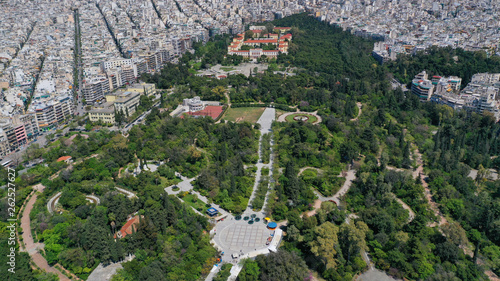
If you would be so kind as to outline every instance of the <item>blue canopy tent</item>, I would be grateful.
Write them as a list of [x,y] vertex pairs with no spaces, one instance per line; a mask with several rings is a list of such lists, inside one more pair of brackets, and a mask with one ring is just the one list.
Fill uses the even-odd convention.
[[277,225],[277,223],[275,222],[269,222],[267,226],[268,226],[268,228],[272,230],[276,229]]

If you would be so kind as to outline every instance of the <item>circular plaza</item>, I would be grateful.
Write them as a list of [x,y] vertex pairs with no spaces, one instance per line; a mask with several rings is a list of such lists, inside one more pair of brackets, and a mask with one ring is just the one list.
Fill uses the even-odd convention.
[[302,122],[314,124],[317,124],[321,122],[321,117],[314,112],[313,113],[307,112],[287,112],[289,113],[285,113],[278,117],[278,121],[281,122]]
[[234,219],[225,220],[218,223],[214,232],[215,234],[213,238],[215,242],[227,255],[231,255],[235,253],[240,254],[247,253],[268,248],[268,242],[275,230],[268,229],[264,219],[259,219],[259,221],[253,220],[246,220],[242,219],[238,220]]

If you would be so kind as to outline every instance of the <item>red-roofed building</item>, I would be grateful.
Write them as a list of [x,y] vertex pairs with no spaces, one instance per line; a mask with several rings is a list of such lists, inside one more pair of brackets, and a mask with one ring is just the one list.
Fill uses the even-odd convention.
[[[128,235],[130,235],[136,231],[140,221],[139,216],[135,216],[135,217],[130,218],[126,223],[119,231],[115,233],[114,238],[123,238]],[[141,218],[143,219],[144,217],[142,216]]]
[[269,58],[277,58],[277,57],[279,53],[279,51],[277,50],[263,50],[262,52],[262,56],[263,55]]
[[275,44],[275,46],[278,42],[278,40],[276,39],[249,39],[251,40],[244,41],[243,44],[246,45],[254,46],[262,44]]
[[70,156],[61,156],[63,157],[59,157],[57,160],[57,162],[61,162],[63,161],[69,164],[71,161],[72,157]]
[[[238,34],[233,40],[230,46],[228,46],[228,55],[238,55],[243,57],[246,59],[252,59],[254,60],[260,58],[261,56],[265,56],[269,58],[276,58],[281,53],[288,54],[288,44],[292,38],[292,34],[286,34],[280,37],[278,35],[288,31],[292,28],[289,27],[278,27],[274,29],[277,33],[273,33],[262,35],[263,29],[257,29],[251,30],[255,33],[253,37],[261,37],[259,38],[254,38],[244,41],[243,42],[242,34]],[[268,44],[271,44],[275,46],[275,49],[263,51],[261,48]],[[254,48],[247,50],[241,50],[242,46],[250,46]]]
[[249,56],[249,51],[247,50],[229,50],[228,53],[228,55],[238,55],[244,57],[244,58],[248,58]]
[[252,38],[253,37],[256,38],[254,37],[259,37],[261,35],[262,31],[263,30],[261,30],[255,29],[257,30],[252,30],[253,34]]

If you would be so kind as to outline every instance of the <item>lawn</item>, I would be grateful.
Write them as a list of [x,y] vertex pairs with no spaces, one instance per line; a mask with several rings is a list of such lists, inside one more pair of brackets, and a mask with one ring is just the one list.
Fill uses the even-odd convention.
[[187,194],[181,199],[185,201],[184,202],[193,207],[197,210],[204,214],[208,208],[204,202],[199,199],[197,199],[195,203],[194,200],[193,200],[195,196],[194,194]]
[[188,68],[188,72],[192,74],[197,74],[201,72],[195,70],[195,69],[190,68],[189,70]]
[[221,67],[220,69],[226,72],[232,71],[237,69],[233,67]]
[[304,116],[308,117],[308,120],[305,122],[312,123],[313,123],[317,121],[317,117],[313,115],[297,113],[298,114],[292,114],[288,116],[285,118],[287,122],[298,122],[293,119],[293,118],[297,116]]
[[237,108],[229,108],[226,113],[224,117],[225,120],[236,122],[241,122],[246,121],[252,123],[256,123],[261,115],[265,109],[266,108],[260,107],[241,107]]

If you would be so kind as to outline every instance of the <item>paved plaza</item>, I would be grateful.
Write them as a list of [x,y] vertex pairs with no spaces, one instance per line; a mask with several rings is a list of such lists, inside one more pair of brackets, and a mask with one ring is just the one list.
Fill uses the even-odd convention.
[[269,230],[262,221],[256,222],[250,226],[247,221],[241,220],[242,221],[231,220],[217,223],[214,239],[219,246],[229,255],[236,253],[246,253],[257,250],[267,248],[266,242],[268,238],[273,231]]

